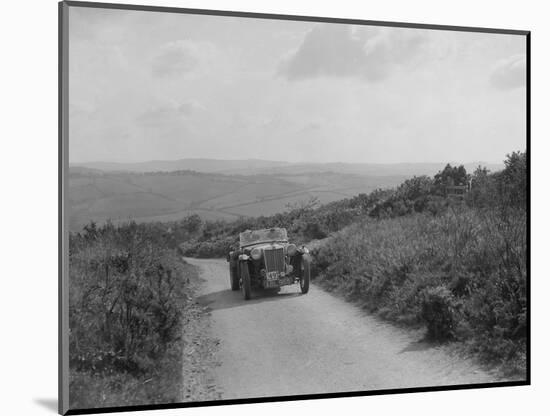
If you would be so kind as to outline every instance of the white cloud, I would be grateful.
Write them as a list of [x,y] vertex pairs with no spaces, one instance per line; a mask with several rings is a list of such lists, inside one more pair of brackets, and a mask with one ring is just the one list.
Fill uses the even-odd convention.
[[509,58],[499,61],[495,66],[490,78],[490,81],[493,86],[499,89],[506,90],[524,87],[526,82],[526,54],[518,54],[509,57]]
[[157,77],[173,77],[188,74],[208,62],[212,56],[214,51],[213,45],[207,42],[196,42],[185,39],[169,42],[161,46],[160,51],[153,59],[151,67],[153,75]]
[[69,103],[69,117],[73,118],[74,117],[89,116],[96,113],[97,109],[96,105],[90,102],[81,100],[74,100]]
[[197,101],[191,100],[180,102],[176,100],[170,100],[160,104],[152,106],[138,115],[135,119],[141,124],[151,126],[163,124],[165,125],[183,122],[186,118],[199,111],[205,110],[205,107]]
[[427,37],[414,30],[401,30],[352,26],[332,24],[323,24],[315,27],[306,35],[300,47],[283,60],[280,73],[290,80],[299,80],[322,76],[337,77],[355,77],[373,82],[383,79],[389,76],[395,67],[404,65],[417,59],[427,41]]
[[206,107],[197,101],[193,100],[189,100],[191,101],[186,101],[179,104],[178,109],[178,111],[184,114],[189,115],[190,115],[197,112],[198,111],[205,111]]

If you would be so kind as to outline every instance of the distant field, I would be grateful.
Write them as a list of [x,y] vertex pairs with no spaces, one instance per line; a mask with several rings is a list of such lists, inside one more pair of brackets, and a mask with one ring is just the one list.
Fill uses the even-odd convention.
[[288,204],[294,204],[317,197],[322,204],[352,196],[362,192],[369,192],[378,187],[393,187],[403,180],[403,176],[379,176],[373,177],[351,174],[329,172],[299,173],[295,174],[227,175],[186,171],[155,173],[127,172],[104,172],[92,169],[78,168],[70,170],[68,198],[71,230],[78,230],[91,221],[102,223],[108,220],[115,222],[134,220],[140,222],[163,221],[174,221],[195,213],[208,220],[233,219],[243,216],[269,215],[286,210]]
[[[411,177],[415,175],[427,175],[432,176],[445,167],[445,163],[325,163],[295,163],[254,159],[232,160],[200,159],[180,159],[178,160],[157,160],[132,163],[91,162],[72,164],[73,169],[93,169],[108,172],[118,171],[135,172],[150,172],[159,171],[168,172],[190,170],[198,172],[231,175],[297,175],[301,174],[306,177],[313,172],[318,173],[334,172],[338,174],[353,174],[365,177],[387,177],[392,176]],[[463,164],[468,172],[472,172],[479,165],[485,166],[492,171],[503,169],[503,163],[490,163],[479,161]],[[455,161],[451,164],[459,164]]]

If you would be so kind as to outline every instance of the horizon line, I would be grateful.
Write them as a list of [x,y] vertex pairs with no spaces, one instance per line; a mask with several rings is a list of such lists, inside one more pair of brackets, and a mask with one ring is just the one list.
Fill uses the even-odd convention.
[[494,164],[503,164],[504,160],[496,161],[478,160],[464,161],[450,160],[433,162],[435,161],[406,162],[408,161],[398,162],[352,162],[336,161],[326,162],[314,161],[310,162],[306,161],[287,161],[264,159],[254,158],[226,159],[203,157],[192,157],[188,158],[168,159],[154,159],[135,161],[115,161],[103,160],[81,161],[69,161],[69,165],[104,164],[118,164],[123,165],[165,162],[200,161],[236,162],[243,161],[251,161],[286,164],[287,165],[320,165],[333,164],[356,165],[411,165],[434,164],[473,164],[477,163]]

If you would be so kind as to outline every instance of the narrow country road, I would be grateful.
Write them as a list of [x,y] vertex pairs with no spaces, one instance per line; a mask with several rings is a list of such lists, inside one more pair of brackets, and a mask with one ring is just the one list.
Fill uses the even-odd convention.
[[481,370],[470,362],[452,355],[442,348],[422,342],[418,333],[399,329],[366,314],[356,307],[312,285],[307,295],[300,295],[297,285],[284,287],[279,294],[254,293],[252,300],[244,301],[240,292],[232,292],[229,287],[228,263],[221,259],[184,259],[188,262],[198,266],[206,282],[199,301],[211,309],[213,335],[220,340],[219,360],[221,364],[215,371],[215,381],[224,399],[244,398],[374,390],[397,388],[478,383],[497,381],[495,377]]

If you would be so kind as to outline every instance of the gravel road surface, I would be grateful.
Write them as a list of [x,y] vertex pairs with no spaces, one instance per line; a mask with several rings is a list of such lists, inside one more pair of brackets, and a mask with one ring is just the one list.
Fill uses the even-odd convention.
[[186,259],[188,262],[199,267],[205,283],[199,302],[211,308],[213,335],[220,340],[217,358],[221,364],[215,369],[215,382],[223,399],[247,398],[371,390],[478,383],[497,381],[496,377],[480,369],[471,362],[451,353],[448,348],[431,345],[423,341],[420,332],[400,329],[367,314],[355,306],[313,285],[307,295],[301,295],[297,285],[283,287],[279,294],[255,292],[251,300],[244,302],[240,291],[230,291],[228,263],[221,259]]

